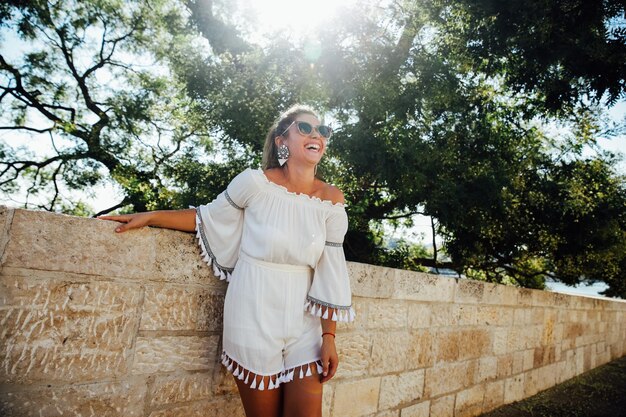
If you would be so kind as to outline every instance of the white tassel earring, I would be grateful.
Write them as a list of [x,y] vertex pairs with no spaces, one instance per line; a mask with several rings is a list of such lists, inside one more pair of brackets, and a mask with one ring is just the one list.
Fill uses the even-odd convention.
[[287,161],[290,155],[289,150],[289,148],[285,145],[283,144],[279,146],[277,151],[278,161],[281,167],[282,166],[287,162]]

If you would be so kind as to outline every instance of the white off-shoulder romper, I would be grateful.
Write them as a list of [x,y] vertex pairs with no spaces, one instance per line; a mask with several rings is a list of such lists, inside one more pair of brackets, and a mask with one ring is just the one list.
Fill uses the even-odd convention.
[[234,178],[225,191],[209,204],[197,208],[196,229],[204,260],[212,266],[215,274],[229,282],[224,305],[223,347],[222,362],[233,375],[255,389],[272,389],[299,376],[310,375],[310,364],[316,363],[320,370],[321,330],[320,317],[341,321],[352,321],[354,317],[351,300],[350,284],[342,245],[348,224],[344,206],[303,194],[296,194],[268,180],[261,170],[247,169]]

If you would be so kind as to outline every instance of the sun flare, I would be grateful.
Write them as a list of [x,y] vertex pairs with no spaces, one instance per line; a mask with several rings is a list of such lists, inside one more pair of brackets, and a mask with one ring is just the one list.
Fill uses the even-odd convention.
[[264,32],[269,32],[286,31],[288,34],[305,37],[313,35],[316,30],[322,30],[325,24],[329,22],[333,17],[337,15],[342,8],[353,6],[357,0],[264,0],[257,1],[245,0],[256,15],[256,20],[263,23],[265,28]]

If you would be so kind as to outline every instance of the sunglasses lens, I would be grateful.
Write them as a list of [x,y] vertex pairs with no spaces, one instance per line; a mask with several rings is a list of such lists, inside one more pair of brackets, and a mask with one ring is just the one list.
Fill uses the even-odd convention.
[[329,126],[321,125],[317,127],[317,129],[320,135],[328,139],[331,135],[332,134],[332,130]]
[[311,134],[312,130],[312,125],[306,122],[298,122],[297,125],[298,129],[302,134],[307,135]]

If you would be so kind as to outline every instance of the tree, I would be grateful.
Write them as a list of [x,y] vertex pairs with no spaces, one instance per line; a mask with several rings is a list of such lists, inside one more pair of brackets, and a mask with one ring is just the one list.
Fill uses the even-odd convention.
[[169,206],[176,198],[176,184],[168,180],[191,156],[198,160],[198,149],[211,149],[210,132],[205,126],[198,110],[198,104],[188,97],[183,86],[159,64],[159,52],[173,42],[185,42],[190,36],[177,3],[162,1],[129,3],[121,0],[66,1],[54,2],[38,1],[5,3],[0,14],[2,27],[22,39],[27,46],[22,59],[11,60],[0,54],[0,103],[3,109],[1,130],[25,133],[32,144],[41,148],[49,141],[48,150],[44,156],[29,153],[20,147],[3,144],[0,168],[0,189],[6,193],[13,193],[21,186],[25,188],[27,207],[31,195],[42,195],[43,202],[34,205],[49,210],[75,211],[83,205],[61,198],[65,190],[84,190],[112,178],[124,192],[123,200],[108,211],[131,204],[135,211]]
[[[524,89],[505,77],[522,70],[502,57],[494,67],[477,65],[480,53],[464,46],[473,21],[465,3],[393,1],[380,8],[377,2],[364,2],[325,22],[324,29],[291,38],[277,32],[261,43],[245,28],[255,27],[254,16],[242,14],[229,2],[201,0],[164,3],[141,24],[149,34],[127,44],[134,56],[151,56],[158,60],[166,75],[147,73],[126,62],[118,74],[134,88],[108,91],[96,103],[106,103],[107,120],[97,132],[95,144],[111,152],[117,164],[110,171],[136,210],[166,207],[176,208],[209,200],[244,166],[258,164],[264,136],[277,112],[299,101],[322,108],[337,128],[320,171],[326,179],[340,186],[347,196],[350,228],[344,248],[351,260],[412,268],[443,265],[439,260],[427,259],[424,252],[403,243],[393,250],[381,247],[380,225],[382,221],[407,222],[418,212],[432,217],[451,259],[445,265],[474,278],[540,288],[548,276],[570,283],[601,279],[611,284],[610,294],[625,296],[622,274],[626,259],[622,246],[624,227],[624,178],[614,172],[615,157],[598,151],[593,144],[602,131],[598,116],[583,96],[586,91],[613,91],[614,83],[602,90],[590,81],[603,76],[589,72],[587,80],[570,91],[573,103],[550,113],[545,84],[524,78]],[[10,15],[0,13],[12,28],[22,33],[22,15],[38,23],[49,5],[42,3],[32,9],[12,6]],[[548,136],[541,123],[554,120],[571,127],[571,138]],[[54,130],[63,137],[80,139],[59,153],[93,148],[72,130]],[[20,67],[22,78],[36,74],[42,66]],[[70,108],[67,96],[44,103]],[[87,118],[74,125],[91,132],[95,125]],[[9,149],[8,165],[17,166],[16,149]],[[158,132],[171,145],[167,150],[159,149]],[[512,42],[510,32],[488,29]],[[85,8],[98,11],[101,3],[91,0]],[[216,149],[223,154],[221,163],[210,159]],[[50,68],[67,68],[67,58],[58,63]],[[113,21],[126,22],[123,15],[109,15]],[[47,86],[45,97],[53,97],[54,86]],[[86,27],[81,17],[70,27]],[[43,27],[56,34],[58,23]],[[102,17],[90,26],[104,27]],[[7,81],[18,79],[7,69]],[[85,85],[97,92],[100,83]],[[576,39],[567,25],[560,28]],[[73,87],[84,102],[82,88]],[[95,164],[108,165],[89,154]],[[23,90],[32,93],[36,84]],[[89,112],[82,107],[76,114]]]
[[611,105],[626,96],[626,27],[624,19],[626,4],[621,0],[560,0],[547,2],[539,0],[522,1],[464,0],[443,0],[439,2],[438,16],[441,33],[449,40],[448,53],[463,57],[473,70],[504,78],[513,90],[526,94],[533,93],[533,103],[540,110],[557,111],[563,109],[570,109],[582,100],[599,102],[604,99]]

